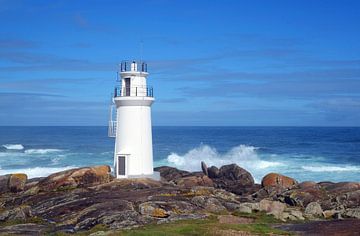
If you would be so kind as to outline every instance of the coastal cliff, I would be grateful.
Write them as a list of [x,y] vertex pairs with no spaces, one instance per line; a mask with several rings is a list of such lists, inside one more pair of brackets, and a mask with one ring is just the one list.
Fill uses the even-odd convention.
[[[58,232],[66,233],[105,234],[125,234],[148,227],[165,227],[169,224],[173,230],[176,226],[176,222],[184,222],[195,230],[194,235],[208,234],[219,235],[284,234],[291,232],[307,234],[330,234],[335,232],[351,234],[360,230],[360,183],[352,182],[333,183],[329,182],[306,182],[298,183],[295,179],[275,173],[270,173],[263,178],[261,184],[256,184],[250,172],[234,164],[223,166],[219,168],[201,163],[202,172],[189,172],[166,166],[154,168],[161,173],[162,181],[156,181],[149,179],[114,179],[108,166],[85,167],[55,173],[45,178],[30,179],[24,174],[13,174],[0,176],[0,233],[6,234],[39,235]],[[197,231],[197,227],[203,224],[209,224]],[[196,226],[190,224],[196,222]]]

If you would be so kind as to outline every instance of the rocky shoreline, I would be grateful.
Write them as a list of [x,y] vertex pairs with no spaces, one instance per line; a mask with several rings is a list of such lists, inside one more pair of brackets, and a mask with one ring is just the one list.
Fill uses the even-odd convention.
[[[27,179],[26,174],[13,174],[0,176],[0,233],[5,234],[39,235],[56,232],[73,233],[86,231],[100,225],[110,232],[141,227],[150,224],[161,224],[192,219],[205,219],[215,215],[219,217],[219,222],[230,217],[230,221],[251,224],[251,214],[259,212],[272,216],[280,222],[272,227],[301,234],[327,235],[336,234],[336,229],[341,230],[341,235],[353,235],[360,230],[360,183],[352,182],[333,183],[329,182],[298,182],[292,178],[275,173],[270,173],[263,178],[261,184],[256,184],[250,173],[235,164],[219,167],[207,167],[205,163],[201,163],[202,172],[189,172],[166,166],[155,168],[161,175],[162,181],[156,181],[149,179],[114,179],[109,166],[98,166],[73,169],[53,174],[45,178]],[[250,217],[244,218],[233,218],[238,214]],[[322,232],[310,231],[319,227],[323,228]],[[230,235],[241,235],[234,232]]]

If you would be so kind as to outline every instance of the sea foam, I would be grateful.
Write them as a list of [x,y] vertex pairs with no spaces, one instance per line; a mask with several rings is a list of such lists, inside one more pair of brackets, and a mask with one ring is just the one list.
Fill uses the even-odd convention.
[[356,172],[360,171],[360,167],[356,166],[302,166],[302,170],[303,169],[307,171],[314,172]]
[[8,150],[23,150],[24,148],[25,147],[21,144],[4,144],[6,145],[1,145]]
[[2,175],[14,173],[25,173],[28,177],[29,178],[42,177],[46,177],[50,175],[51,174],[69,169],[78,168],[74,166],[67,166],[65,167],[37,167],[31,168],[11,169],[6,169],[4,170],[0,169],[0,175]]
[[24,151],[27,154],[45,154],[57,152],[61,152],[63,150],[59,149],[28,149]]

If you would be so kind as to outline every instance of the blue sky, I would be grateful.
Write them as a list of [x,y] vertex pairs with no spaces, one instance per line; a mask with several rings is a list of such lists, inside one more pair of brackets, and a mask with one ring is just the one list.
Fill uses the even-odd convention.
[[0,0],[0,125],[106,125],[111,92],[115,84],[118,63],[125,59],[140,59],[141,41],[143,45],[143,57],[148,63],[150,75],[148,83],[154,87],[156,102],[153,106],[153,125],[168,125],[313,126],[360,126],[360,1],[291,1],[242,1],[236,0],[212,1],[190,0],[172,1],[168,0],[120,1],[32,1]]

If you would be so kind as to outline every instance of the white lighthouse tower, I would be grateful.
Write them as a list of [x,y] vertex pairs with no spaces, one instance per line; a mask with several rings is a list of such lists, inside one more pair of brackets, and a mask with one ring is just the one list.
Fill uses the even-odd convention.
[[140,61],[123,61],[120,65],[120,70],[118,74],[117,86],[115,88],[114,95],[112,99],[113,103],[110,110],[109,133],[109,137],[115,137],[114,166],[114,171],[116,178],[129,178],[148,177],[156,179],[160,179],[159,173],[153,171],[153,157],[152,136],[151,113],[151,106],[154,101],[153,93],[153,89],[147,86],[147,63]]

